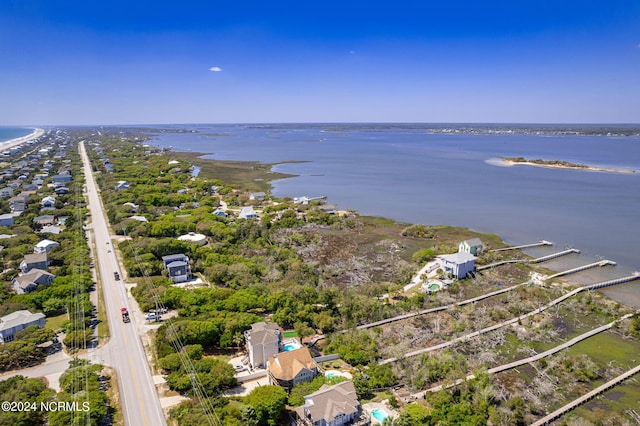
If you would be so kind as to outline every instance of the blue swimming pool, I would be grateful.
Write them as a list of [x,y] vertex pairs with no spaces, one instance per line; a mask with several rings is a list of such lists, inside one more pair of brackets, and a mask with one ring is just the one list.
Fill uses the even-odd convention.
[[377,409],[373,409],[371,412],[371,414],[375,419],[381,423],[388,417],[388,414],[383,410]]
[[301,346],[299,344],[295,343],[288,343],[283,346],[284,351],[291,351],[297,349],[299,349]]

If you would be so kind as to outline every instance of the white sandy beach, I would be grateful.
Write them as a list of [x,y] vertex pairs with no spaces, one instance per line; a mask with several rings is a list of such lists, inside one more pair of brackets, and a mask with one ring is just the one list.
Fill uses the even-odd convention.
[[33,132],[29,135],[18,138],[13,139],[0,143],[0,152],[37,138],[43,135],[45,132],[44,130],[39,128],[35,128]]

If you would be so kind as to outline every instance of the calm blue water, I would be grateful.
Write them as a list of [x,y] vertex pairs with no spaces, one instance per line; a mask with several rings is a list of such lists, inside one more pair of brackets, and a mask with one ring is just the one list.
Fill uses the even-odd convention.
[[[479,231],[495,233],[511,244],[525,244],[544,239],[556,242],[555,247],[530,251],[535,256],[561,250],[567,245],[580,249],[583,255],[568,257],[547,265],[560,270],[593,261],[599,256],[619,262],[617,267],[575,275],[577,281],[592,282],[640,270],[640,136],[590,136],[546,134],[504,134],[434,133],[425,126],[291,125],[277,126],[217,125],[194,127],[199,133],[164,133],[156,136],[153,143],[158,146],[213,153],[210,158],[275,162],[304,159],[309,162],[277,165],[274,170],[300,176],[274,182],[273,194],[277,196],[324,195],[341,208],[358,210],[362,214],[379,215],[406,222],[463,226]],[[490,163],[497,156],[555,159],[592,165],[637,170],[633,175],[569,170],[552,170],[525,166],[503,167]],[[611,297],[640,306],[640,283],[618,286],[606,291]]]
[[0,143],[4,142],[8,140],[25,136],[31,134],[34,130],[30,128],[20,128],[0,127]]

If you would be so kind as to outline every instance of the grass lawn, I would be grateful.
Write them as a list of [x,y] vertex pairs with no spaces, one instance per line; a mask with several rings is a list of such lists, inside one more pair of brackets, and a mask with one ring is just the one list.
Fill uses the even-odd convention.
[[297,332],[293,331],[286,331],[283,333],[283,337],[287,338],[291,338],[296,337],[298,336]]
[[68,315],[69,314],[65,313],[60,315],[52,317],[47,317],[45,321],[46,321],[45,326],[55,331],[62,329],[62,324],[69,319]]

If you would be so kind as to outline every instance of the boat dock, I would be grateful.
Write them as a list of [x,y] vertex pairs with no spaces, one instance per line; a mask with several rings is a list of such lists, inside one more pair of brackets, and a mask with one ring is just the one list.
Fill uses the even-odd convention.
[[476,271],[481,271],[485,269],[493,268],[504,264],[515,263],[540,263],[573,253],[580,253],[580,250],[573,248],[562,251],[550,254],[539,258],[533,259],[523,259],[507,260],[501,261],[486,265],[476,267]]
[[585,265],[557,273],[549,276],[545,278],[545,281],[553,279],[558,277],[575,273],[589,269],[597,267],[613,266],[617,265],[615,261],[607,260],[601,260],[601,261]]
[[553,246],[553,242],[551,242],[544,240],[538,241],[540,242],[529,244],[510,247],[501,248],[489,250],[489,252],[498,252],[512,250],[520,249],[524,249],[543,246]]

